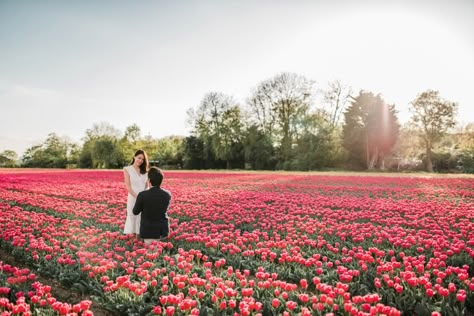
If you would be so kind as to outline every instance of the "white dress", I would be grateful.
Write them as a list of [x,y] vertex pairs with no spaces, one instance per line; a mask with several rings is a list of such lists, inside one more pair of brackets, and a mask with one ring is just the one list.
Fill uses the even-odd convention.
[[[137,215],[133,215],[133,208],[135,204],[136,199],[128,192],[127,203],[127,215],[124,230],[124,234],[139,234],[141,214]],[[137,194],[142,191],[146,189],[147,174],[141,174],[137,173],[132,164],[124,168],[129,174],[131,186],[133,191]]]

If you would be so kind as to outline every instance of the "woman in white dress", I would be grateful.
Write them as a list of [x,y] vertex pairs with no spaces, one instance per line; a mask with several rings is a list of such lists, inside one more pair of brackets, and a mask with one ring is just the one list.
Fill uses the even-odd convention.
[[148,159],[145,151],[140,149],[136,151],[130,165],[123,168],[125,184],[128,192],[127,203],[127,215],[124,228],[124,234],[136,234],[139,238],[140,224],[140,215],[133,215],[133,209],[138,193],[145,190],[147,181]]

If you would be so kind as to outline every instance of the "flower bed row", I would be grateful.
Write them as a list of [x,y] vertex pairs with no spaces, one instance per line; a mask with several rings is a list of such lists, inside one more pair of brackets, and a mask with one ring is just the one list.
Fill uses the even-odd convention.
[[78,315],[89,316],[94,315],[90,309],[92,302],[88,300],[83,300],[75,304],[71,304],[57,300],[51,293],[51,287],[36,281],[36,275],[26,268],[21,269],[17,267],[5,264],[0,260],[0,311],[1,315],[59,315]]

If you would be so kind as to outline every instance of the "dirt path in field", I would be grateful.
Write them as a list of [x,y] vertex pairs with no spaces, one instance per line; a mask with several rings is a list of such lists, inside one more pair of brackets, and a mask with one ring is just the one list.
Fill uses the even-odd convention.
[[[49,285],[51,288],[51,295],[59,301],[64,303],[68,303],[72,305],[78,303],[83,300],[91,300],[89,295],[83,295],[74,291],[63,286],[57,281],[53,279],[45,278],[39,274],[38,274],[36,270],[30,267],[26,264],[18,260],[12,256],[2,248],[0,246],[0,261],[3,261],[4,264],[8,264],[15,267],[21,268],[27,268],[36,275],[36,280],[44,285]],[[93,302],[90,309],[94,314],[96,316],[113,316],[113,313],[109,311],[102,308]]]

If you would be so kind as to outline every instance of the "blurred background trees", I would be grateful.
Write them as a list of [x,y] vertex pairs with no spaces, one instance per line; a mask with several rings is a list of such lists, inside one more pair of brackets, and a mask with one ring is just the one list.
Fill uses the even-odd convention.
[[124,143],[120,144],[120,131],[110,124],[105,122],[94,124],[92,128],[86,130],[83,140],[83,147],[79,159],[79,168],[118,168],[123,164],[124,158],[124,151],[128,150],[127,146],[123,146]]
[[453,102],[448,101],[441,98],[438,91],[428,90],[418,95],[416,99],[411,104],[410,110],[411,110],[413,114],[411,119],[413,124],[420,132],[419,134],[423,141],[425,148],[425,161],[427,172],[433,172],[432,151],[435,144],[441,140],[448,130],[456,125],[455,116],[457,108],[457,104]]
[[[240,107],[233,97],[217,92],[211,92],[205,95],[196,111],[192,109],[188,112],[188,121],[193,126],[192,134],[202,141],[203,147],[203,157],[207,162],[206,166],[211,165],[217,166],[221,168],[243,168],[243,163],[239,164],[238,162],[242,155],[238,149],[241,142],[242,120]],[[191,152],[187,152],[187,157],[192,160]]]
[[249,119],[257,126],[259,131],[264,133],[272,142],[277,148],[276,152],[278,154],[276,167],[279,169],[291,169],[292,160],[294,159],[294,149],[297,145],[297,140],[302,131],[307,116],[310,115],[310,101],[313,91],[313,83],[303,76],[292,73],[281,73],[272,78],[262,81],[257,87],[249,99],[248,104],[250,114]]
[[374,95],[373,93],[361,91],[357,97],[355,97],[345,113],[345,122],[343,128],[343,145],[349,153],[349,158],[355,168],[359,168],[371,170],[385,168],[385,157],[390,154],[399,134],[399,126],[394,107],[394,105],[387,105],[380,95]]
[[77,161],[80,149],[77,144],[73,143],[66,138],[60,137],[54,133],[50,133],[43,144],[33,146],[27,149],[21,159],[21,165],[25,167],[59,168],[66,168],[67,164]]
[[96,123],[86,130],[79,145],[52,132],[43,143],[28,148],[20,158],[11,149],[0,152],[0,167],[36,167],[59,168],[73,167],[88,168],[119,168],[129,164],[136,149],[146,150],[151,164],[170,169],[240,169],[263,170],[322,170],[335,169],[404,171],[409,170],[423,170],[441,172],[474,172],[474,123],[457,124],[455,117],[458,104],[441,98],[438,91],[428,90],[419,94],[410,105],[411,119],[401,126],[398,121],[396,105],[387,104],[381,95],[370,91],[361,91],[356,95],[349,86],[337,80],[319,87],[311,80],[301,75],[292,73],[280,73],[257,84],[242,104],[232,96],[218,91],[207,92],[198,104],[188,110],[186,120],[191,128],[190,135],[155,138],[151,135],[143,135],[139,125],[133,124],[121,131],[107,122]]
[[0,167],[15,167],[17,164],[18,156],[16,152],[12,150],[8,150],[8,149],[1,152],[0,153]]

